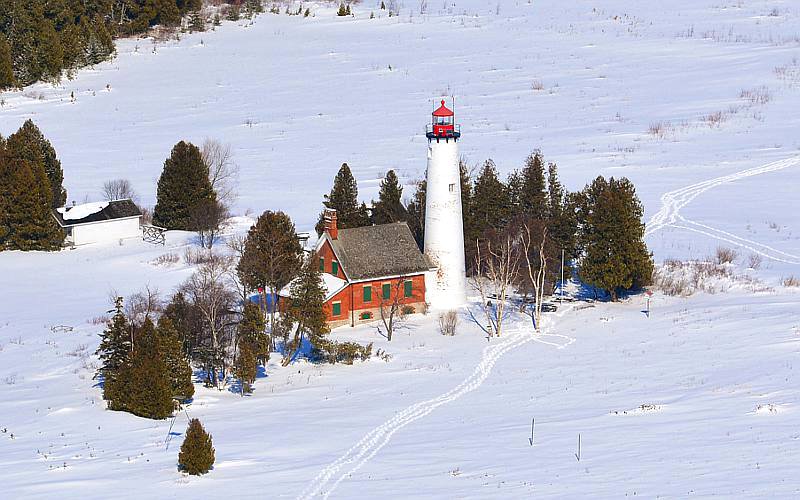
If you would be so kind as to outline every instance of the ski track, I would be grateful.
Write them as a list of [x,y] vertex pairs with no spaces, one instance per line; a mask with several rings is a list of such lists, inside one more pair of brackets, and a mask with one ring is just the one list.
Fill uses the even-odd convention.
[[[499,338],[500,342],[494,343],[484,348],[481,360],[471,374],[456,387],[437,397],[417,403],[403,410],[367,434],[344,454],[321,471],[304,491],[299,495],[298,499],[309,499],[320,494],[325,500],[332,494],[341,482],[350,477],[388,444],[394,434],[406,426],[426,416],[440,406],[453,401],[480,387],[490,374],[497,361],[506,353],[529,342],[534,341],[561,349],[573,343],[576,339],[563,335],[550,333],[540,334],[532,333],[521,326],[508,331],[506,336]],[[571,306],[559,312],[556,316],[561,317]],[[553,337],[554,341],[542,340],[542,337]],[[344,472],[339,473],[344,467],[350,467]]]
[[680,214],[680,210],[701,194],[715,187],[732,182],[754,176],[778,171],[800,165],[800,158],[793,157],[720,177],[704,181],[669,192],[661,196],[662,208],[646,223],[645,238],[666,227],[671,227],[688,230],[697,233],[744,248],[767,258],[781,262],[800,265],[800,257],[758,242],[740,237],[729,232],[687,219]]

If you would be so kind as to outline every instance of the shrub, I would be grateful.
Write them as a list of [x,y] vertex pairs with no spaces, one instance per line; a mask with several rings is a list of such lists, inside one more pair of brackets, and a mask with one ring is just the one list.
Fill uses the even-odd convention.
[[759,254],[751,254],[748,259],[748,268],[755,270],[759,269],[761,264],[763,260],[763,257]]
[[725,247],[718,247],[715,252],[715,256],[717,264],[723,264],[732,263],[738,256],[738,252],[733,249]]
[[782,284],[787,287],[800,287],[800,278],[798,278],[793,275],[786,278],[782,279]]
[[185,438],[180,450],[178,460],[179,468],[191,475],[198,475],[206,473],[212,469],[215,459],[215,451],[212,444],[212,437],[206,432],[198,419],[192,419],[188,427]]
[[413,306],[405,305],[407,306],[403,306],[401,310],[402,316],[413,314],[417,311],[415,309]]
[[440,314],[438,319],[439,323],[439,327],[441,334],[450,336],[454,336],[456,332],[456,328],[458,323],[458,318],[456,310],[451,310]]

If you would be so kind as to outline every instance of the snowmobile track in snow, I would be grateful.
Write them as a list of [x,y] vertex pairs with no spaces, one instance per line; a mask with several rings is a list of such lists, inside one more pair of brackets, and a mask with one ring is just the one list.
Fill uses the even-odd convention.
[[800,264],[800,256],[791,254],[752,240],[746,239],[716,228],[687,219],[680,214],[680,210],[701,194],[715,187],[757,175],[775,172],[800,165],[800,158],[795,157],[786,159],[701,182],[666,193],[661,197],[662,209],[647,222],[645,236],[649,236],[666,227],[673,227],[694,232],[744,248],[762,256],[777,261],[792,264]]
[[[547,333],[537,334],[521,327],[507,331],[506,336],[495,339],[496,342],[484,348],[481,360],[471,374],[456,387],[437,397],[417,403],[403,410],[367,434],[356,444],[340,457],[322,470],[299,496],[300,499],[308,499],[318,495],[327,498],[332,494],[340,483],[356,472],[383,448],[397,431],[419,419],[424,417],[440,406],[455,400],[480,387],[490,374],[497,361],[506,353],[529,342],[534,341],[561,349],[571,345],[576,339],[564,335]],[[571,306],[561,310],[556,316],[561,317]],[[555,341],[542,340],[542,337],[554,337]],[[341,472],[344,467],[348,467],[346,471]]]

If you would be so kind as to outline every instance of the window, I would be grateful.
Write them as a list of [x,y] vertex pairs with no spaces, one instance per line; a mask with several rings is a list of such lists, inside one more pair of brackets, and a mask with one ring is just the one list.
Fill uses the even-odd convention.
[[449,192],[454,192],[455,185],[456,184],[453,183],[449,184]]
[[384,283],[382,286],[382,297],[385,301],[386,300],[390,299],[391,293],[391,284],[389,283]]
[[413,288],[413,284],[411,280],[406,280],[404,283],[404,297],[412,297]]
[[372,313],[370,312],[363,312],[365,313],[361,313],[360,318],[361,320],[365,320],[372,319]]
[[331,272],[334,276],[338,276],[339,267],[339,263],[336,261],[332,261],[331,266]]
[[372,293],[371,292],[371,286],[367,285],[366,284],[363,288],[363,301],[366,302],[371,302]]
[[324,272],[325,270],[325,262],[324,257],[320,257],[319,260],[319,270],[320,272]]
[[341,303],[339,302],[334,302],[332,305],[332,316],[336,317],[337,316],[341,315]]

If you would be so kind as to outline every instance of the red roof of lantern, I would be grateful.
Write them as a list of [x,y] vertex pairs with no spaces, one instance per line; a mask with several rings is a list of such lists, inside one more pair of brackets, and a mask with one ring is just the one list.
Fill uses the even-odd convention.
[[448,109],[445,105],[445,100],[441,100],[441,106],[432,113],[433,116],[453,116],[454,114],[452,110]]

